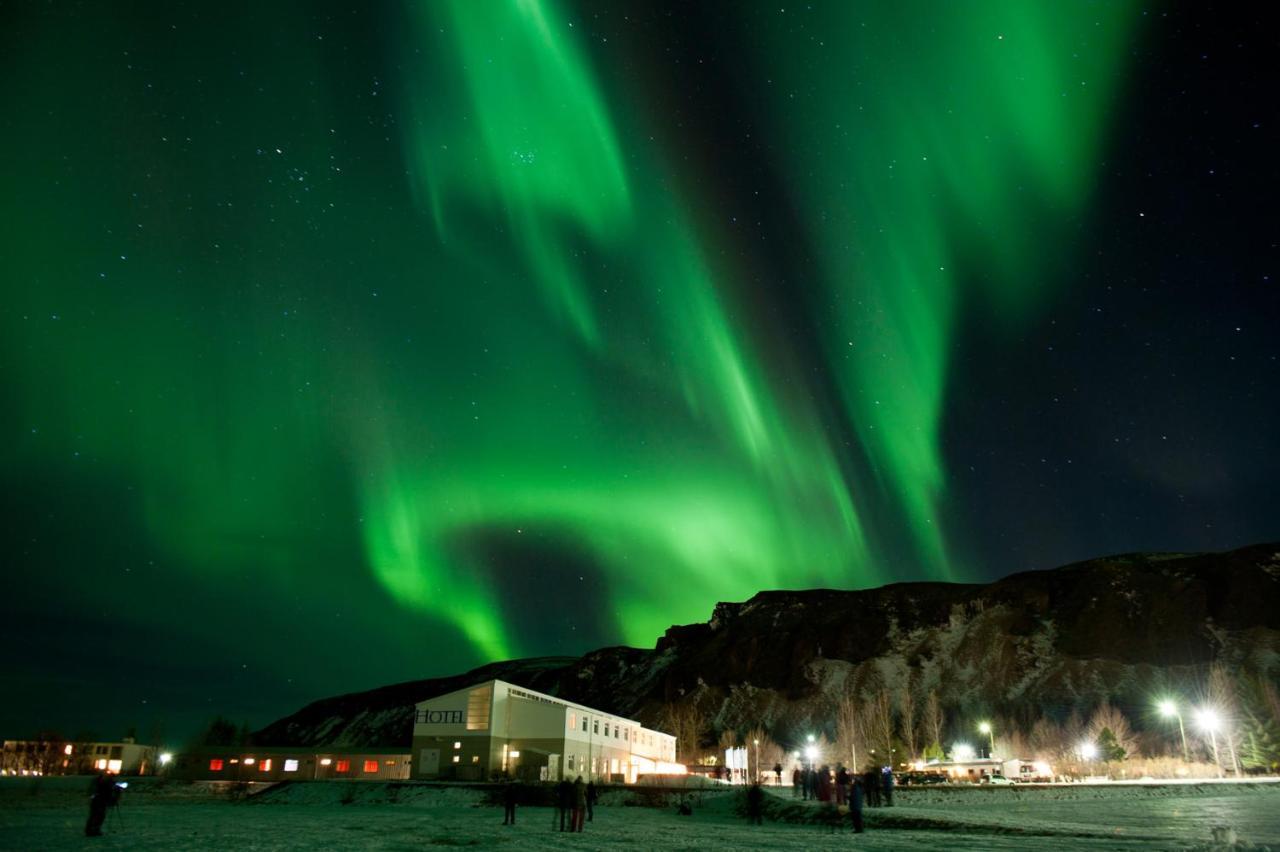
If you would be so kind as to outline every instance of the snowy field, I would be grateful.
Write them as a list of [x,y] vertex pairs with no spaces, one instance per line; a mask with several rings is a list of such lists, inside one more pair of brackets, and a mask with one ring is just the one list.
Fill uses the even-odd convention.
[[[893,809],[868,810],[866,834],[835,834],[817,822],[818,808],[783,795],[770,795],[767,824],[752,828],[737,814],[739,791],[696,793],[693,816],[678,816],[672,807],[637,807],[633,791],[607,794],[582,835],[561,834],[553,829],[553,810],[540,807],[521,808],[517,827],[502,827],[502,808],[485,804],[485,792],[473,788],[396,784],[294,783],[263,791],[244,801],[230,801],[223,785],[134,781],[118,811],[109,817],[104,838],[83,838],[87,778],[0,779],[0,850],[49,850],[94,848],[120,850],[417,850],[431,846],[524,849],[606,849],[807,848],[1044,850],[1109,849],[1280,850],[1280,784],[1237,784],[901,790]],[[1221,826],[1233,833],[1226,842],[1214,843],[1213,828]]]

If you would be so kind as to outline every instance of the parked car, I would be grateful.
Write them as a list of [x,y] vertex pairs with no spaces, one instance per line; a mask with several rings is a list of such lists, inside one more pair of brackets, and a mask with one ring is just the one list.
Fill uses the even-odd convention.
[[997,786],[1013,785],[1013,781],[1001,774],[983,775],[979,783]]

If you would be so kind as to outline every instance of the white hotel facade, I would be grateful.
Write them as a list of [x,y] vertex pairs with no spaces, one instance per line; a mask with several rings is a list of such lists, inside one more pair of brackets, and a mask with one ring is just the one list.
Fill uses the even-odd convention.
[[638,722],[501,681],[492,680],[416,704],[412,751],[412,778],[482,780],[505,774],[531,781],[581,777],[598,781],[633,782],[641,775],[683,772],[676,763],[674,736],[642,727]]

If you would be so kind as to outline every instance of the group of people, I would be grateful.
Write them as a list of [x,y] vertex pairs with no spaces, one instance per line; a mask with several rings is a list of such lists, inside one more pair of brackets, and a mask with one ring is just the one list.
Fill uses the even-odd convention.
[[797,798],[815,799],[823,804],[836,808],[847,805],[854,832],[863,832],[863,807],[893,807],[894,777],[890,769],[872,766],[861,774],[849,771],[843,764],[838,764],[834,772],[828,764],[817,768],[797,766],[792,772],[793,796]]
[[[594,806],[598,793],[594,781],[584,782],[580,774],[574,781],[563,780],[557,785],[556,792],[557,809],[560,831],[582,832],[584,827],[584,818],[586,822],[593,821]],[[566,818],[570,826],[566,829]]]

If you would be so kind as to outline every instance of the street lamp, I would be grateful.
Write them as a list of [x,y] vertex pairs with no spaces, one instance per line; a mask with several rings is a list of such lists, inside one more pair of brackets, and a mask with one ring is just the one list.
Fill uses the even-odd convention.
[[754,739],[753,741],[755,748],[756,775],[754,777],[758,782],[761,772],[759,761],[759,739]]
[[958,743],[953,745],[953,759],[958,762],[962,762],[967,761],[973,758],[975,750],[972,746],[966,743]]
[[1189,752],[1187,743],[1183,718],[1177,705],[1174,701],[1166,699],[1159,702],[1158,707],[1159,713],[1166,718],[1175,717],[1178,722],[1181,738],[1184,762],[1189,762]]
[[1216,734],[1221,725],[1221,721],[1216,711],[1211,708],[1202,708],[1196,712],[1195,720],[1202,731],[1209,733],[1211,741],[1215,764],[1218,768],[1219,778],[1223,777],[1223,772],[1219,756]]
[[994,734],[992,725],[988,722],[984,721],[979,724],[978,728],[979,732],[989,737],[990,748],[988,757],[994,760]]

